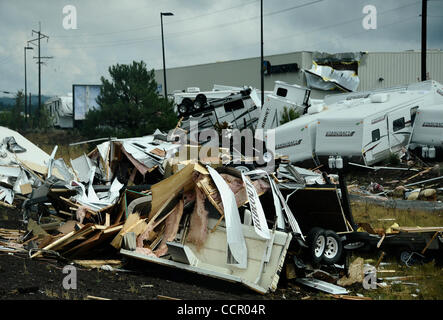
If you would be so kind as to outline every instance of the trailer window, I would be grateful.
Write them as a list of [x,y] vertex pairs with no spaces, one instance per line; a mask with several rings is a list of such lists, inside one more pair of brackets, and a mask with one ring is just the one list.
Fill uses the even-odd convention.
[[374,130],[372,132],[372,142],[376,142],[376,141],[380,140],[380,130],[378,129]]
[[277,96],[286,97],[287,95],[288,90],[284,88],[278,88],[277,91]]
[[240,100],[234,100],[236,101],[229,102],[224,105],[225,112],[229,112],[240,109],[244,108],[244,105],[243,100],[239,99]]
[[404,128],[405,128],[405,121],[404,117],[397,119],[393,121],[393,131],[395,132],[400,130]]

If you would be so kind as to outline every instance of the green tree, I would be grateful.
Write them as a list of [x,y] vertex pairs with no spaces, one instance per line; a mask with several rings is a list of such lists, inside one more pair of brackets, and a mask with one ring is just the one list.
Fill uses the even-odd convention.
[[280,122],[280,126],[281,125],[288,122],[298,118],[300,117],[300,114],[296,112],[295,111],[293,108],[289,108],[285,106],[283,111],[282,114],[282,118]]
[[82,126],[82,130],[85,135],[92,137],[105,136],[132,137],[152,134],[156,128],[166,131],[174,127],[178,120],[176,115],[173,110],[173,103],[157,95],[157,85],[154,75],[154,70],[148,71],[146,64],[142,61],[138,62],[135,61],[131,64],[117,64],[112,66],[108,69],[111,79],[101,77],[102,87],[97,102],[100,108],[88,112],[85,120]]

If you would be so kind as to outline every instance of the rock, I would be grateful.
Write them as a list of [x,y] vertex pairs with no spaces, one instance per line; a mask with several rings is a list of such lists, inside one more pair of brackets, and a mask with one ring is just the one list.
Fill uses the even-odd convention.
[[393,197],[395,198],[404,199],[405,191],[406,193],[406,188],[403,186],[398,186],[394,189],[393,193]]

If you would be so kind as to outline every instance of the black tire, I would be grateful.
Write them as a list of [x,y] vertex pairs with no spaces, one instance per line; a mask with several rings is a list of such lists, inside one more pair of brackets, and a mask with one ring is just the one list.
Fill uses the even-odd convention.
[[342,241],[340,238],[334,231],[330,230],[326,230],[325,233],[326,240],[325,249],[323,256],[323,262],[328,265],[332,265],[338,263],[342,257],[343,250],[343,246]]
[[413,261],[412,256],[412,252],[413,252],[411,248],[407,246],[405,246],[398,248],[396,251],[397,254],[396,254],[398,261],[402,264],[407,266],[411,265]]
[[310,258],[313,263],[317,264],[321,262],[322,261],[326,242],[325,231],[321,228],[315,227],[308,232],[306,239],[308,247]]
[[194,109],[199,111],[203,110],[205,106],[207,103],[207,99],[205,95],[203,94],[198,94],[195,99],[194,102]]
[[193,107],[193,103],[191,99],[187,98],[184,98],[181,103],[177,106],[177,110],[180,116],[182,116],[186,115],[191,112],[192,112]]

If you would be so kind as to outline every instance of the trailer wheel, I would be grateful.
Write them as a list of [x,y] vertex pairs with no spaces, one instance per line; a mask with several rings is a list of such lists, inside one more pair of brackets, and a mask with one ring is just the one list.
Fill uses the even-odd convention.
[[194,108],[195,110],[199,110],[203,109],[207,102],[207,99],[205,95],[203,94],[198,94],[195,99],[194,102]]
[[192,111],[192,108],[193,104],[192,100],[188,98],[184,98],[181,103],[182,104],[179,104],[177,108],[180,115],[181,116],[183,116]]
[[307,239],[309,251],[310,251],[310,256],[313,263],[319,263],[322,261],[325,249],[326,242],[325,231],[320,228],[316,227],[312,229],[311,229],[307,235]]
[[325,236],[326,240],[324,253],[323,256],[323,261],[325,264],[329,264],[331,265],[336,263],[340,260],[342,256],[343,246],[342,242],[340,238],[334,231],[330,230],[326,230],[325,232]]

